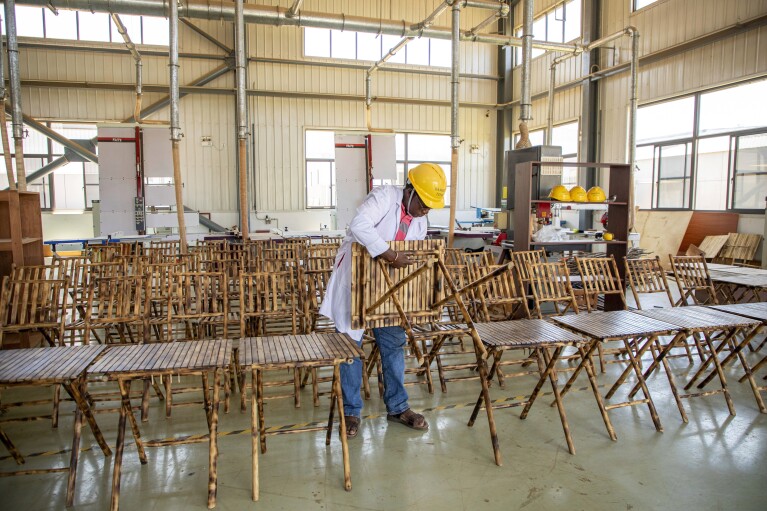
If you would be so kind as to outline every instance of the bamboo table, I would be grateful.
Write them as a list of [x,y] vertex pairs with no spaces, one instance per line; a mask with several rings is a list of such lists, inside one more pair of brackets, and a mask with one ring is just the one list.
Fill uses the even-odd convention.
[[[116,511],[119,507],[121,467],[124,447],[126,419],[129,419],[141,463],[147,463],[144,447],[160,447],[209,441],[208,508],[216,506],[218,447],[217,442],[219,395],[223,372],[231,365],[231,340],[197,341],[144,344],[110,347],[105,355],[88,370],[89,376],[108,381],[117,381],[121,396],[121,404],[112,485],[111,510]],[[209,434],[199,436],[153,442],[141,440],[139,428],[130,403],[131,380],[162,376],[176,375],[201,375],[203,384],[203,396]],[[214,372],[214,381],[211,400],[208,372]]]
[[[87,367],[103,353],[105,346],[59,347],[0,351],[0,386],[44,386],[61,384],[76,403],[71,455],[69,467],[9,472],[0,473],[0,476],[24,475],[57,472],[68,472],[66,507],[73,506],[83,417],[84,415],[105,457],[111,455],[111,451],[102,434],[83,392],[84,375]],[[18,464],[24,464],[24,459],[5,432],[0,427],[0,439]]]
[[[721,388],[711,391],[678,395],[673,382],[673,378],[669,378],[683,422],[687,422],[687,416],[680,399],[706,396],[720,393],[724,395],[730,414],[736,415],[723,370],[723,365],[718,356],[727,345],[741,333],[748,337],[761,325],[760,321],[728,313],[705,306],[686,306],[671,308],[633,311],[635,314],[676,325],[680,331],[664,348],[645,372],[645,377],[655,369],[660,361],[665,362],[665,358],[673,347],[687,337],[702,334],[709,350],[708,356],[685,386],[683,390],[689,390],[695,382],[713,361],[714,371],[697,387],[701,389],[712,379],[714,374],[718,376]],[[741,355],[740,359],[747,374],[751,371],[744,359]],[[718,346],[714,345],[713,334],[720,333]],[[635,393],[639,390],[635,386],[630,395]],[[762,401],[757,391],[757,402]]]
[[[615,382],[605,397],[609,400],[632,372],[638,380],[637,386],[641,388],[645,398],[603,406],[607,410],[617,408],[647,404],[656,430],[662,432],[662,426],[646,382],[639,361],[644,353],[657,341],[659,336],[676,333],[678,328],[667,322],[642,317],[625,310],[602,312],[551,317],[552,320],[568,329],[584,335],[591,340],[586,350],[581,354],[582,360],[561,392],[562,396],[566,394],[577,378],[582,368],[586,367],[588,374],[588,365],[591,356],[601,342],[614,341],[622,341],[629,357],[629,365]],[[605,423],[611,438],[616,441],[617,437],[605,412]],[[664,360],[667,375],[674,391],[673,380]],[[637,346],[632,346],[631,341],[635,342]],[[588,378],[594,377],[590,373]]]
[[[767,289],[767,276],[763,269],[749,273],[738,273],[720,272],[714,271],[710,272],[711,279],[715,286],[716,291],[724,296],[727,301],[734,303],[742,301],[753,302],[757,302],[761,301],[761,294]],[[745,268],[744,270],[757,270]]]
[[[516,349],[532,351],[537,364],[539,377],[536,385],[527,400],[491,405],[492,410],[525,405],[520,418],[525,419],[548,378],[555,398],[569,452],[575,455],[575,449],[557,383],[555,368],[564,348],[571,345],[582,351],[586,340],[580,336],[539,319],[524,319],[519,320],[487,323],[475,323],[476,329],[489,354],[493,356],[493,363],[483,387],[493,378],[504,351]],[[492,444],[496,459],[500,459],[499,445],[492,413],[488,413]],[[473,426],[483,401],[483,393],[481,391],[467,425]],[[595,380],[589,377],[599,407],[605,418],[604,407],[598,392]],[[589,366],[587,370],[592,377],[594,369]]]
[[[737,346],[722,362],[723,368],[737,355],[745,372],[744,376],[740,378],[739,382],[748,379],[761,413],[767,413],[767,409],[761,396],[761,392],[767,390],[766,386],[758,386],[754,378],[753,374],[767,363],[767,355],[763,358],[753,367],[749,367],[748,363],[742,355],[742,349],[750,343],[761,328],[755,328],[752,332],[741,341]],[[760,321],[762,326],[767,326],[767,302],[759,302],[757,303],[750,303],[726,305],[711,306],[711,308],[725,312],[734,314]],[[711,375],[702,383],[705,384]]]
[[[252,500],[257,501],[259,497],[258,462],[258,444],[260,440],[261,453],[266,453],[266,435],[272,435],[327,430],[326,445],[330,444],[334,412],[336,405],[339,410],[341,440],[344,470],[344,486],[347,491],[351,490],[351,479],[342,394],[340,382],[340,363],[350,363],[354,358],[365,356],[360,347],[346,335],[337,333],[325,334],[312,333],[307,335],[292,335],[245,338],[240,340],[239,351],[239,365],[244,370],[250,369],[252,376],[251,415],[252,450]],[[327,426],[301,428],[284,431],[266,432],[263,402],[263,370],[306,368],[333,365],[333,372],[330,413]]]

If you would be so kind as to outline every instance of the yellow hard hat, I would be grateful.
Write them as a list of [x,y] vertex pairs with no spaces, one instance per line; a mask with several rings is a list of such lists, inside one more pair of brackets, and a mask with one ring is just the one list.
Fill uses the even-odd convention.
[[444,196],[447,184],[445,173],[439,165],[431,163],[423,163],[411,169],[408,173],[408,179],[425,206],[431,209],[438,209],[444,207]]
[[588,199],[586,190],[580,186],[575,186],[569,191],[570,196],[570,200],[574,202],[587,202]]
[[607,199],[605,193],[599,186],[594,186],[588,190],[587,196],[589,202],[603,202]]
[[551,190],[549,194],[549,198],[559,201],[568,202],[571,200],[570,194],[566,187],[562,185],[557,185]]

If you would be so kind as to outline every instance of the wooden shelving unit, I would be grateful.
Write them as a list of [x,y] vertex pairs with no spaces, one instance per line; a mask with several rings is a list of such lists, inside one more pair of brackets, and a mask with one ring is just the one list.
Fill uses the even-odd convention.
[[34,192],[23,192],[6,190],[0,192],[0,277],[11,274],[12,265],[43,265],[43,245],[40,200],[39,194]]
[[[626,256],[628,247],[628,205],[631,174],[629,164],[608,164],[608,163],[534,161],[521,163],[516,166],[515,183],[515,207],[513,216],[514,228],[514,250],[519,251],[556,246],[606,244],[606,254],[615,256],[620,276],[625,285],[625,266],[623,262]],[[597,204],[605,204],[609,218],[609,229],[615,236],[614,240],[581,240],[570,242],[532,242],[530,228],[530,213],[540,205],[553,203],[566,205]],[[603,203],[588,203],[562,202],[546,200],[532,200],[533,195],[532,190],[533,177],[544,167],[578,167],[593,168],[603,172],[608,172],[609,188],[605,195],[616,199]],[[622,308],[621,300],[613,295],[607,295],[604,310],[616,310]]]

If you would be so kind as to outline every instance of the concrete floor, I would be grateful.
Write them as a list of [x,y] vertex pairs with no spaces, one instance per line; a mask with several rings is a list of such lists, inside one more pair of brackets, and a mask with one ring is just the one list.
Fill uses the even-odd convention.
[[[376,394],[366,403],[360,436],[350,442],[353,491],[344,491],[339,436],[326,448],[323,432],[268,437],[268,452],[260,457],[261,501],[250,501],[250,461],[249,414],[234,409],[220,420],[218,509],[303,510],[497,509],[640,510],[677,509],[763,510],[767,508],[767,415],[759,413],[748,385],[737,383],[741,370],[733,365],[726,372],[738,416],[730,417],[722,394],[684,401],[690,420],[687,425],[682,422],[662,372],[648,380],[665,432],[656,432],[646,407],[620,408],[609,412],[619,440],[610,441],[584,376],[578,380],[578,389],[564,399],[577,454],[568,453],[556,408],[548,408],[550,386],[525,421],[519,420],[520,407],[495,411],[504,465],[495,466],[484,411],[472,429],[465,425],[480,387],[476,380],[450,383],[446,394],[429,395],[424,384],[409,388],[412,408],[423,411],[431,427],[425,434],[386,421],[384,405]],[[164,510],[206,509],[207,469],[207,444],[148,449],[149,463],[142,467],[128,435],[123,469],[121,509]],[[4,429],[28,458],[25,469],[67,464],[71,442],[72,406],[66,402],[59,429],[51,429],[48,421],[5,424]],[[64,508],[66,474],[50,474],[0,478],[0,509],[48,510]],[[85,426],[74,510],[109,509],[112,457],[105,459]],[[149,422],[141,425],[143,439],[155,439],[205,432],[205,419],[201,407],[174,408],[172,419],[165,419],[162,404],[153,398]],[[318,408],[311,407],[311,393],[306,388],[302,408],[294,409],[291,400],[266,401],[267,427],[327,421],[327,396]],[[491,388],[493,400],[528,394],[535,382],[530,377],[509,379],[505,389]],[[4,390],[3,402],[48,396],[46,389]],[[117,413],[106,413],[96,416],[110,444],[115,445]],[[683,357],[671,361],[678,382],[695,369]],[[49,412],[49,407],[10,408],[3,418]],[[599,376],[600,385],[610,385],[624,365],[608,364],[608,373]],[[18,469],[3,449],[0,453],[0,472]],[[189,394],[180,399],[197,399],[197,394]],[[751,362],[762,357],[749,352]],[[63,450],[62,454],[32,454]]]

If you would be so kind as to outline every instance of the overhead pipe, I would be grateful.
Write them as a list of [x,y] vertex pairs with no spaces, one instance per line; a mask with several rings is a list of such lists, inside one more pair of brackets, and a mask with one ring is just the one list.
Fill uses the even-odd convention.
[[[415,36],[405,36],[396,44],[377,62],[366,71],[365,86],[365,110],[366,124],[368,131],[373,131],[372,124],[372,114],[371,110],[372,102],[372,74],[401,49],[407,45]],[[421,31],[430,27],[436,18],[440,16],[450,5],[450,0],[443,0],[436,8],[435,10],[420,22],[411,26],[411,28]]]
[[172,0],[168,2],[170,8],[169,27],[169,55],[170,89],[170,110],[172,153],[174,176],[174,184],[181,253],[187,253],[187,244],[183,200],[179,145],[182,135],[180,127],[179,109],[178,52],[178,32],[179,14],[177,1]]
[[[238,162],[239,178],[239,198],[240,230],[243,242],[248,239],[249,229],[249,206],[247,189],[247,125],[246,86],[245,28],[243,8],[243,0],[236,0],[235,49],[236,73],[236,93],[238,132],[238,150],[239,158]],[[301,2],[297,1],[293,6],[298,11]]]
[[483,28],[504,16],[501,10],[493,14],[465,33],[465,36],[469,38],[476,36]]
[[300,9],[302,5],[303,1],[304,0],[295,0],[293,4],[286,14],[289,18],[293,18],[299,15]]
[[[402,20],[387,20],[340,14],[335,14],[301,11],[300,16],[288,17],[289,10],[280,7],[251,5],[244,6],[244,17],[246,23],[276,26],[295,26],[321,28],[389,35],[423,37],[447,40],[452,39],[452,31],[446,28],[422,28]],[[59,9],[164,17],[168,16],[167,2],[159,2],[155,0],[19,0],[18,4],[41,6],[56,5]],[[183,18],[234,21],[235,15],[233,2],[218,0],[186,0],[181,7]],[[486,34],[471,36],[461,34],[460,39],[503,46],[522,47],[522,40],[517,37]],[[531,40],[532,47],[549,51],[579,53],[583,51],[583,45]],[[499,2],[491,1],[458,1],[461,6],[491,9],[504,9]]]
[[7,47],[9,67],[10,98],[12,107],[12,125],[14,141],[14,150],[16,161],[17,186],[19,191],[26,191],[26,175],[23,154],[23,139],[24,135],[21,100],[21,91],[19,65],[19,55],[16,26],[15,11],[15,0],[6,0],[4,5],[6,20]]
[[448,247],[453,247],[456,215],[456,204],[458,181],[458,152],[460,144],[459,131],[459,95],[460,73],[460,2],[453,2],[451,10],[452,18],[452,47],[451,86],[451,167],[450,206],[448,240]]
[[[7,129],[5,109],[2,110],[2,130],[0,134],[4,156],[6,171],[10,190],[16,190],[16,182],[13,170],[11,153]],[[2,41],[2,18],[0,18],[0,102],[5,106],[6,93],[4,73],[4,52],[3,54],[4,45]]]
[[520,139],[514,148],[517,149],[531,147],[528,130],[528,123],[532,118],[531,109],[532,105],[531,96],[531,77],[532,43],[533,35],[532,30],[533,26],[534,4],[533,0],[525,0],[523,7],[523,31],[521,92],[520,115]]

